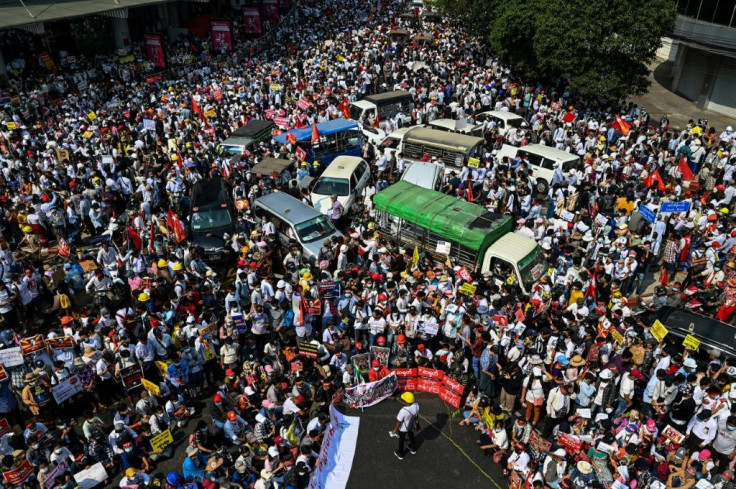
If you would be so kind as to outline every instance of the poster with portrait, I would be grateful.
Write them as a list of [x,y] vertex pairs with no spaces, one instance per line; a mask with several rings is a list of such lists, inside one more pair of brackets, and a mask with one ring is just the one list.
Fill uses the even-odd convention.
[[389,348],[377,346],[371,346],[370,351],[371,359],[374,360],[378,359],[381,365],[388,366],[390,350]]
[[262,34],[262,28],[261,15],[258,9],[254,7],[248,7],[243,9],[243,16],[244,32],[247,34]]
[[212,46],[214,51],[219,51],[224,48],[227,52],[232,51],[232,40],[230,22],[226,20],[212,20],[211,23]]
[[146,34],[145,37],[146,54],[149,61],[153,63],[156,68],[166,68],[164,50],[161,36],[156,34]]

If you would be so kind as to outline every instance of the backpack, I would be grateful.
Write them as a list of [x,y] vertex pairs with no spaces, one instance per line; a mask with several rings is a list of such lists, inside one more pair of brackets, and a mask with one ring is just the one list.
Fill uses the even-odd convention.
[[284,314],[283,319],[283,323],[282,327],[287,328],[293,327],[294,313],[292,309],[288,309]]

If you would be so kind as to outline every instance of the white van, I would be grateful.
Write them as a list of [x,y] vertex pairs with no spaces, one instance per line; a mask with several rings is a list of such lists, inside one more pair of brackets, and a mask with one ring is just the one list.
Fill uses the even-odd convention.
[[378,144],[374,146],[376,151],[380,150],[384,151],[385,154],[389,159],[395,152],[397,155],[403,151],[403,143],[404,137],[408,131],[414,127],[418,127],[417,125],[412,127],[404,127],[394,130],[389,134]]
[[566,179],[571,171],[579,168],[581,161],[578,155],[559,150],[551,147],[537,144],[532,144],[521,147],[516,147],[505,143],[498,152],[496,156],[501,160],[504,156],[508,156],[510,161],[516,158],[517,154],[525,154],[532,170],[532,175],[537,181],[537,192],[540,194],[546,194],[554,175],[555,165],[561,165],[562,174]]
[[524,118],[514,113],[494,110],[479,113],[476,117],[476,123],[485,123],[489,120],[492,120],[495,124],[497,131],[500,136],[505,136],[506,133],[509,127],[522,128],[527,128],[528,124]]
[[350,108],[351,119],[362,123],[372,125],[378,115],[379,128],[384,128],[387,120],[393,118],[398,114],[402,114],[407,118],[410,114],[414,107],[413,96],[410,92],[402,90],[398,90],[366,96],[355,102],[351,103]]
[[331,206],[331,196],[336,195],[338,200],[343,206],[346,215],[348,215],[352,206],[361,195],[370,180],[370,167],[362,158],[353,156],[337,156],[313,184],[311,195],[314,208],[321,213],[326,215]]
[[428,162],[414,162],[406,169],[400,179],[401,181],[405,181],[426,189],[440,191],[443,182],[444,166],[436,163]]

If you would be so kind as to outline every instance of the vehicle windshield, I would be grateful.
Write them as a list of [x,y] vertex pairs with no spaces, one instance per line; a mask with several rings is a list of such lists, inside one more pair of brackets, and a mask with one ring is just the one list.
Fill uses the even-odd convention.
[[298,224],[295,227],[297,233],[302,243],[310,243],[335,233],[335,229],[333,225],[326,216],[321,215],[311,220]]
[[400,139],[390,137],[385,138],[380,144],[380,148],[384,148],[382,149],[388,148],[393,149],[398,148],[398,147],[400,143]]
[[220,147],[222,151],[224,154],[233,155],[239,155],[243,153],[243,149],[241,146],[221,145]]
[[379,135],[378,130],[373,127],[363,124],[362,126],[362,130],[365,132],[369,132],[369,133],[377,135],[378,133]]
[[359,107],[352,105],[350,107],[350,115],[352,120],[359,121],[362,114],[362,109]]
[[230,214],[227,208],[212,208],[210,209],[203,209],[193,212],[191,219],[192,230],[196,231],[219,228],[230,225],[232,221]]
[[349,194],[349,182],[347,179],[327,177],[323,177],[318,180],[313,189],[312,192],[317,195],[330,195],[345,196]]
[[519,265],[519,269],[521,276],[521,280],[526,290],[528,291],[532,290],[533,285],[540,280],[547,270],[547,265],[545,257],[538,245],[532,252],[520,261]]

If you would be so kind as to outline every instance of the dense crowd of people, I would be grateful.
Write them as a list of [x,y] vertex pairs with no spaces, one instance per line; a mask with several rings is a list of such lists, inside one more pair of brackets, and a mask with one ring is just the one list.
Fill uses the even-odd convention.
[[[478,430],[478,444],[516,488],[691,487],[706,479],[720,489],[733,488],[736,440],[736,362],[719,350],[695,351],[636,315],[653,276],[657,284],[646,307],[681,306],[729,323],[736,309],[734,182],[736,132],[697,121],[674,131],[667,120],[651,121],[645,109],[626,103],[604,109],[587,107],[559,81],[545,84],[523,80],[501,64],[482,41],[468,36],[453,22],[399,15],[410,10],[401,2],[371,4],[354,1],[304,0],[295,7],[293,20],[275,32],[273,46],[259,54],[245,48],[188,66],[175,66],[153,84],[104,63],[83,70],[87,88],[78,92],[80,72],[32,73],[11,80],[20,101],[4,108],[0,145],[2,232],[0,243],[0,359],[0,415],[23,433],[7,430],[0,439],[2,473],[22,473],[28,461],[33,472],[21,481],[6,477],[5,485],[41,485],[74,488],[73,475],[101,462],[110,477],[121,475],[120,487],[152,484],[156,462],[175,457],[182,465],[159,483],[172,489],[191,483],[203,487],[306,488],[318,458],[333,397],[344,389],[387,376],[392,368],[425,366],[443,370],[467,387],[458,422]],[[235,162],[218,152],[218,144],[239,126],[277,114],[298,128],[344,116],[341,103],[395,88],[411,92],[415,109],[384,122],[386,132],[442,118],[471,118],[488,109],[521,114],[527,122],[500,135],[492,120],[484,124],[485,149],[477,169],[465,162],[443,183],[443,192],[513,216],[517,233],[539,242],[550,269],[526,295],[517,284],[472,271],[473,295],[460,294],[460,267],[413,256],[374,230],[371,195],[397,180],[408,163],[401,155],[387,156],[367,142],[362,150],[373,178],[350,219],[338,220],[346,237],[325,242],[317,264],[304,259],[298,246],[280,244],[270,224],[258,225],[249,209],[254,199],[270,192],[290,192],[309,204],[309,193],[291,182],[320,173],[322,165],[296,160],[296,146],[264,142]],[[225,239],[235,258],[226,267],[208,262],[186,235],[189,190],[199,180],[225,177],[238,206],[237,233]],[[540,143],[580,156],[581,165],[572,171],[556,168],[547,194],[539,194],[523,145]],[[248,174],[247,170],[267,156],[293,159],[291,179]],[[374,359],[368,372],[356,371],[350,359],[377,345],[390,349],[386,361]],[[191,419],[195,429],[177,453],[158,436],[187,426]],[[58,385],[76,376],[83,389],[57,403]],[[656,213],[663,202],[690,202],[686,213]],[[504,144],[521,147],[516,159],[497,157]],[[301,356],[298,344],[312,343],[316,358]],[[406,40],[389,38],[393,26],[408,30]],[[427,32],[432,42],[414,40]]]

